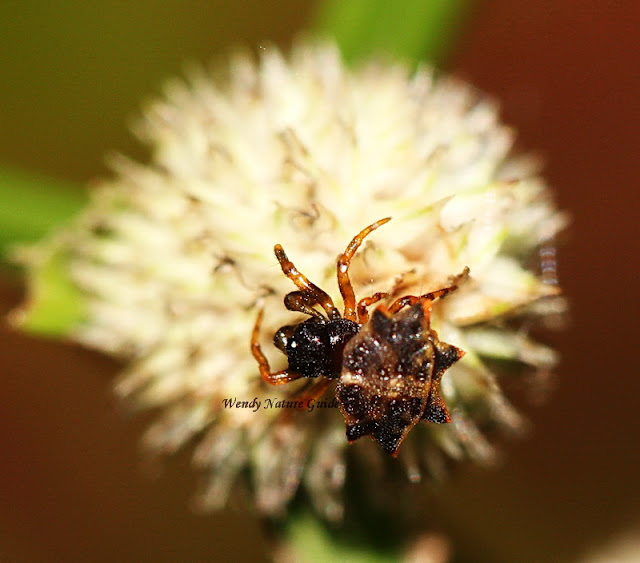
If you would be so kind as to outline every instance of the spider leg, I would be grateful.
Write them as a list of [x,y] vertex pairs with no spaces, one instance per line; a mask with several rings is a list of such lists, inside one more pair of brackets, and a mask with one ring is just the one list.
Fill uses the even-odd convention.
[[452,278],[449,286],[420,296],[420,299],[427,299],[432,301],[438,298],[442,299],[443,298],[450,293],[456,290],[459,286],[459,282],[467,278],[469,274],[469,268],[465,267],[461,273],[457,275]]
[[307,292],[301,291],[294,291],[287,294],[284,299],[285,306],[289,311],[299,312],[322,319],[323,317],[321,313],[312,307],[317,304],[317,302],[312,295]]
[[358,302],[357,307],[357,320],[358,324],[363,325],[369,321],[369,314],[367,308],[371,305],[389,296],[389,294],[384,292],[379,292],[367,297],[362,299]]
[[284,421],[291,422],[293,415],[302,411],[307,411],[310,407],[310,402],[323,394],[332,381],[331,379],[323,378],[322,380],[303,391],[301,394],[289,397],[291,400],[296,402],[296,407],[293,409],[287,409],[281,413],[282,420]]
[[301,409],[305,409],[310,408],[308,402],[319,397],[324,393],[329,386],[333,380],[328,378],[323,378],[321,381],[297,397],[296,398],[297,401],[301,401],[303,406],[299,407]]
[[394,314],[401,310],[404,307],[408,305],[413,305],[419,301],[420,297],[409,295],[399,298],[395,301],[389,306],[388,311],[390,314]]
[[422,295],[418,297],[409,295],[397,299],[389,308],[389,312],[393,314],[397,312],[407,305],[413,305],[419,301],[431,302],[438,298],[442,299],[459,287],[459,282],[469,276],[469,268],[465,267],[461,273],[453,277],[449,286]]
[[[339,318],[339,313],[329,295],[313,283],[303,274],[302,274],[288,258],[280,244],[274,246],[274,251],[283,272],[298,288],[300,293],[307,294],[309,298],[304,298],[304,304],[301,306],[310,307],[310,303],[321,305],[325,311],[329,319]],[[299,298],[295,297],[291,299],[300,305],[302,302]]]
[[376,222],[368,226],[352,239],[342,255],[338,258],[337,265],[337,275],[339,287],[344,303],[344,318],[354,321],[356,321],[356,302],[355,295],[348,272],[351,260],[364,239],[370,233],[389,221],[392,218],[388,217]]
[[281,385],[300,378],[301,375],[287,370],[283,370],[276,372],[271,372],[268,360],[262,351],[259,342],[259,333],[264,311],[260,310],[257,317],[252,334],[251,343],[251,351],[258,364],[261,377],[266,382],[273,385]]

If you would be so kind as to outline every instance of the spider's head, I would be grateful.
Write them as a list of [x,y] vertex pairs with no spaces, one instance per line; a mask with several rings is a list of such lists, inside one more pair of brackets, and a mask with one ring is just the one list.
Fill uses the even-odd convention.
[[353,321],[341,318],[328,320],[316,317],[312,317],[296,325],[287,325],[280,328],[274,335],[274,345],[286,355],[289,363],[288,369],[293,372],[299,373],[302,377],[311,378],[322,376],[333,379],[339,376],[341,370],[343,350],[346,344],[360,329],[360,325]]

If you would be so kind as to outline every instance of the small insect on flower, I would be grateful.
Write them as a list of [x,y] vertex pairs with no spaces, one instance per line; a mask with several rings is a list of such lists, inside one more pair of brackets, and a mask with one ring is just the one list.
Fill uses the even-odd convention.
[[[274,334],[274,345],[287,356],[288,368],[273,373],[258,341],[263,312],[259,312],[251,339],[251,348],[262,378],[270,384],[279,385],[303,378],[324,378],[310,390],[306,398],[319,397],[337,378],[336,398],[346,423],[346,434],[350,443],[365,435],[371,435],[390,455],[397,456],[401,443],[413,427],[421,420],[438,423],[450,422],[450,415],[439,393],[440,381],[444,372],[464,355],[463,351],[452,345],[440,341],[436,332],[430,328],[431,307],[434,300],[443,298],[455,290],[461,280],[468,276],[468,268],[453,278],[447,287],[418,296],[409,295],[398,298],[390,306],[380,305],[369,318],[368,307],[388,297],[389,293],[379,292],[356,301],[349,275],[350,262],[365,237],[391,219],[384,218],[368,226],[353,238],[337,262],[337,280],[344,303],[344,313],[340,314],[329,295],[304,276],[288,258],[280,244],[273,249],[283,272],[299,289],[284,296],[286,309],[307,314],[309,318],[297,324],[283,326]],[[324,315],[316,307],[323,308]]]

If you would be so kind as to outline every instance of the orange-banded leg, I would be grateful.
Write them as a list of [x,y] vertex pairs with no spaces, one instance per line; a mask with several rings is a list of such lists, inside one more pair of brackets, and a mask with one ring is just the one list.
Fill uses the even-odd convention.
[[355,294],[348,273],[350,262],[359,247],[366,236],[392,219],[388,217],[375,222],[364,229],[354,237],[345,250],[345,252],[338,258],[337,265],[337,276],[339,288],[344,302],[344,312],[343,317],[353,321],[357,321],[356,310],[356,303]]
[[259,366],[259,371],[262,379],[266,382],[273,385],[281,385],[298,379],[302,376],[286,369],[276,372],[271,372],[268,360],[262,351],[259,342],[259,334],[264,311],[260,310],[257,317],[252,334],[251,343],[251,351]]
[[430,311],[430,303],[436,299],[445,297],[450,293],[458,289],[460,281],[467,277],[469,273],[469,268],[465,267],[461,273],[453,277],[451,284],[447,287],[418,296],[414,296],[410,295],[399,298],[389,307],[389,311],[392,315],[408,305],[413,305],[420,301],[429,302],[429,304],[425,309],[425,313],[428,308]]
[[299,395],[293,398],[297,401],[302,401],[302,406],[299,407],[300,410],[309,408],[308,402],[321,396],[326,390],[334,380],[327,378],[323,378],[318,382]]
[[287,294],[284,299],[285,306],[289,311],[299,312],[318,318],[322,319],[324,318],[320,312],[312,307],[317,304],[315,296],[303,291],[294,291]]
[[359,301],[357,305],[357,315],[358,319],[357,322],[361,325],[366,324],[369,320],[369,313],[367,307],[389,296],[389,294],[384,292],[378,292],[369,297],[364,298]]
[[296,408],[283,411],[280,415],[283,421],[290,422],[293,415],[302,411],[306,411],[309,409],[311,401],[321,396],[329,386],[333,380],[326,378],[322,378],[318,383],[314,382],[311,386],[306,388],[299,394],[291,395],[288,399],[297,403]]
[[[283,272],[298,288],[302,294],[306,294],[309,297],[304,299],[304,307],[311,307],[311,304],[320,304],[325,311],[329,319],[339,318],[340,315],[329,295],[313,283],[303,274],[302,274],[288,258],[281,245],[274,246],[274,251]],[[293,293],[298,295],[298,291]],[[295,296],[294,299],[300,299]]]

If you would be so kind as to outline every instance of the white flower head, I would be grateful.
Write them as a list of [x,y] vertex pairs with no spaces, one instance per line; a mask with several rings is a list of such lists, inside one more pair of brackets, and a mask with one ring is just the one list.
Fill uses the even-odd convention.
[[412,72],[401,65],[377,60],[352,70],[345,67],[335,46],[300,43],[287,58],[272,47],[261,53],[259,61],[239,55],[214,75],[194,70],[187,81],[171,82],[163,99],[148,106],[137,131],[153,150],[148,166],[118,158],[116,177],[95,189],[90,205],[74,225],[46,246],[68,256],[72,280],[89,299],[88,317],[72,335],[78,341],[125,359],[129,364],[115,388],[142,407],[162,407],[164,414],[148,431],[145,442],[156,451],[171,452],[197,438],[194,460],[209,476],[200,502],[209,508],[223,505],[236,482],[247,477],[258,508],[269,515],[282,511],[301,486],[326,518],[341,517],[341,489],[347,473],[346,448],[378,465],[385,454],[366,438],[348,447],[343,419],[338,409],[301,410],[276,408],[277,401],[291,398],[305,382],[270,387],[260,377],[249,344],[258,309],[264,306],[263,347],[275,369],[286,368],[286,359],[268,340],[280,326],[299,322],[304,316],[285,310],[281,298],[294,288],[274,259],[273,244],[280,243],[299,269],[342,307],[336,281],[336,259],[354,235],[373,222],[390,215],[393,220],[370,235],[352,260],[351,275],[358,298],[380,291],[419,295],[444,286],[450,277],[468,267],[472,275],[448,300],[434,303],[431,323],[442,339],[466,351],[464,359],[448,370],[442,381],[442,394],[452,413],[452,424],[420,423],[407,438],[398,459],[412,482],[439,472],[448,458],[490,461],[494,452],[481,431],[497,426],[515,429],[522,421],[504,397],[490,366],[492,358],[518,363],[541,373],[553,368],[556,353],[530,339],[526,329],[535,321],[564,307],[552,273],[540,274],[530,261],[566,223],[530,160],[511,156],[512,131],[499,123],[494,104],[463,83],[444,77],[437,79],[428,67]]

